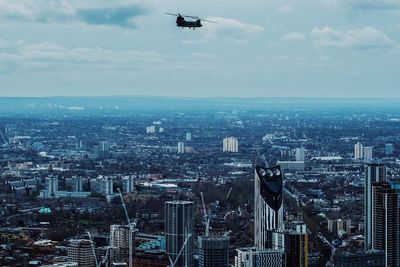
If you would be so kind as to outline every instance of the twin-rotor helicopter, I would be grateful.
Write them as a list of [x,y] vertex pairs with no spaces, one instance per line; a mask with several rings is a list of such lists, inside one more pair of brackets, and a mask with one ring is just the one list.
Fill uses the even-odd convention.
[[[201,22],[203,21],[211,23],[216,23],[216,22],[198,18],[200,17],[194,16],[182,15],[178,13],[178,14],[169,13],[165,13],[165,14],[178,17],[176,19],[176,23],[177,27],[193,29],[202,27],[203,26]],[[184,19],[186,18],[189,18],[189,20]]]

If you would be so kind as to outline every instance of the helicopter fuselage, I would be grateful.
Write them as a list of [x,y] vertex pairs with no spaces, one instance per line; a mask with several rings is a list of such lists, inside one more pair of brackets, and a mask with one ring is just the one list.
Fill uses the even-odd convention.
[[186,28],[199,28],[203,26],[200,19],[198,19],[194,21],[188,21],[186,20],[182,17],[178,17],[176,21],[177,26],[179,27]]

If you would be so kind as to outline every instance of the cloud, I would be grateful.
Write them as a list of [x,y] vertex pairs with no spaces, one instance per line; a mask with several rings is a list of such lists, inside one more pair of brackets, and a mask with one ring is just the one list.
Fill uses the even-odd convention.
[[306,38],[304,34],[296,32],[292,32],[288,33],[282,36],[282,39],[288,41],[295,41],[304,40]]
[[58,44],[46,42],[26,45],[22,42],[19,44],[13,44],[3,50],[7,52],[0,52],[0,73],[8,72],[14,70],[26,69],[35,70],[49,70],[85,66],[89,66],[95,68],[121,68],[133,66],[140,66],[146,64],[152,65],[161,63],[165,61],[166,55],[151,51],[143,51],[131,50],[117,51],[96,47],[92,48],[88,47],[81,47],[69,48],[61,46]]
[[366,27],[359,29],[354,30],[340,31],[334,30],[328,27],[322,28],[315,28],[311,31],[310,36],[314,41],[314,44],[319,47],[351,48],[352,49],[373,49],[393,46],[393,41],[386,35],[382,32],[372,27]]
[[387,10],[400,9],[400,0],[323,0],[323,3],[329,6],[334,6],[354,9],[357,10]]
[[208,20],[216,22],[216,24],[211,23],[204,27],[204,37],[207,39],[212,39],[218,37],[224,37],[228,39],[240,42],[246,41],[249,36],[260,33],[264,31],[263,27],[259,25],[245,23],[234,19],[218,17],[211,17],[206,19]]
[[79,22],[91,25],[110,25],[124,27],[135,27],[135,18],[147,14],[148,10],[143,4],[121,1],[91,0],[83,1],[73,0],[69,1],[65,0],[22,0],[16,1],[0,0],[0,19],[7,20],[27,22],[31,22],[50,23],[55,22],[59,23],[74,22]]

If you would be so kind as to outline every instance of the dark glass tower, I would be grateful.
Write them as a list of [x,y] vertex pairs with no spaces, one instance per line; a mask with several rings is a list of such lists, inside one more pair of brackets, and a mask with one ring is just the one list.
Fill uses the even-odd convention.
[[272,248],[272,230],[278,230],[283,229],[283,181],[280,166],[276,166],[271,168],[267,168],[256,166],[255,171],[255,245],[257,249],[263,249]]
[[193,267],[193,244],[194,222],[194,206],[193,202],[187,201],[169,201],[165,203],[165,224],[166,246],[166,251],[173,263],[177,259],[175,267]]

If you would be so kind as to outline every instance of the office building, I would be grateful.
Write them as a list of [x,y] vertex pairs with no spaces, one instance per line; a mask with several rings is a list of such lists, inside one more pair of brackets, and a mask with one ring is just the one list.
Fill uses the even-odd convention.
[[165,225],[166,247],[166,252],[173,262],[177,261],[175,267],[193,267],[193,244],[194,222],[194,203],[189,201],[169,201],[165,203]]
[[363,154],[364,162],[367,163],[371,163],[373,158],[373,147],[364,147],[363,150]]
[[274,250],[270,249],[262,250],[255,248],[242,248],[237,250],[237,256],[235,256],[235,267],[262,267],[266,266],[271,267],[285,267],[286,265],[285,252],[282,250]]
[[259,249],[267,249],[272,247],[272,231],[283,229],[283,180],[281,171],[279,165],[272,168],[264,168],[256,165],[255,174],[255,217],[254,228],[255,247]]
[[93,252],[92,247],[94,244],[92,241],[84,239],[74,239],[69,241],[69,243],[67,247],[67,258],[69,262],[76,262],[78,265],[78,267],[92,267],[95,265],[95,261]]
[[226,236],[198,236],[199,250],[199,267],[212,267],[216,266],[221,267],[229,267],[229,238]]
[[364,204],[365,226],[364,230],[365,240],[365,249],[367,250],[372,249],[372,230],[373,232],[372,223],[373,214],[372,211],[372,206],[373,202],[372,195],[372,187],[373,183],[386,181],[386,167],[381,164],[368,164],[365,168],[365,174],[364,197]]
[[363,145],[359,142],[354,145],[354,158],[357,160],[363,159],[364,155]]
[[383,250],[385,253],[385,266],[400,267],[400,194],[396,190],[391,188],[390,184],[386,182],[378,182],[372,184],[372,230],[371,235],[372,245],[372,249],[377,250]]
[[350,252],[340,253],[337,254],[334,260],[334,266],[337,267],[381,267],[385,266],[384,253],[383,251],[375,250],[368,250],[364,251],[360,251],[353,253]]
[[185,136],[186,137],[186,141],[191,141],[192,140],[192,136],[191,132],[187,132]]
[[292,222],[288,225],[288,229],[284,230],[284,242],[283,246],[285,251],[286,257],[286,266],[295,267],[308,267],[308,236],[307,229],[306,225],[302,222]]
[[304,163],[305,157],[305,150],[302,146],[301,148],[296,148],[295,157],[297,162],[298,161],[303,161]]
[[178,147],[178,154],[182,154],[185,153],[185,144],[182,142],[178,142],[177,149]]
[[223,152],[230,152],[237,153],[238,151],[238,139],[233,137],[228,137],[223,139]]
[[394,145],[390,143],[386,144],[385,145],[385,152],[387,156],[393,155],[394,151]]

